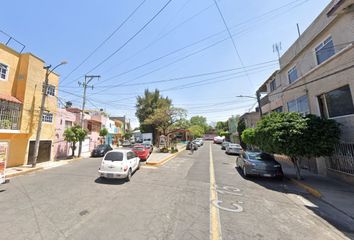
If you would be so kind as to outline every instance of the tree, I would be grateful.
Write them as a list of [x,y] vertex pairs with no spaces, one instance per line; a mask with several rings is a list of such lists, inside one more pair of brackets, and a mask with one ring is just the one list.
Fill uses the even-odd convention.
[[203,136],[204,132],[204,130],[202,126],[198,125],[194,125],[188,128],[188,129],[191,133],[193,137],[198,137],[196,138]]
[[209,128],[209,126],[208,126],[206,117],[200,116],[196,115],[198,116],[195,116],[191,117],[190,122],[192,126],[195,125],[201,126],[202,127],[204,132],[203,135]]
[[246,148],[246,145],[245,145],[243,140],[242,137],[243,132],[246,128],[245,120],[242,118],[240,119],[239,120],[237,126],[237,130],[239,137],[240,143],[243,148]]
[[186,130],[191,127],[191,124],[189,120],[184,118],[180,118],[182,119],[177,120],[175,124],[174,125],[175,128],[177,129],[181,129]]
[[186,117],[186,110],[182,109],[183,108],[178,108],[165,105],[156,109],[154,113],[147,118],[144,122],[144,124],[150,124],[154,126],[160,133],[166,136],[174,130],[175,130],[175,123]]
[[290,112],[284,113],[272,113],[263,117],[258,123],[254,135],[255,144],[264,151],[270,153],[277,153],[286,155],[290,157],[296,169],[297,178],[301,179],[300,169],[301,161],[301,157],[310,157],[329,156],[334,150],[334,146],[339,142],[340,132],[339,125],[333,120],[322,119],[322,118],[312,115],[304,117],[298,113]]
[[108,131],[107,128],[103,127],[105,128],[100,129],[99,136],[101,136],[103,138],[108,135]]
[[[146,89],[143,96],[138,96],[137,99],[136,108],[136,112],[135,114],[139,121],[140,125],[144,127],[145,128],[149,129],[149,126],[143,126],[147,124],[144,123],[147,118],[153,114],[154,114],[155,110],[164,106],[171,106],[171,101],[168,97],[164,98],[164,97],[160,95],[159,89],[155,89],[152,93],[147,89]],[[140,130],[143,132],[144,128]]]
[[[86,135],[87,135],[87,131],[79,126],[77,125],[74,126],[65,130],[64,133],[64,137],[65,141],[73,143],[71,147],[72,149],[72,157],[74,157],[76,147],[76,143],[80,141],[83,141]],[[80,156],[80,152],[79,155],[77,156]]]
[[[87,130],[82,128],[80,126],[76,129],[76,133],[75,133],[77,137],[80,144],[80,146],[82,145],[82,141],[84,141],[86,136],[87,136],[88,132]],[[80,147],[79,150],[78,157],[82,156],[81,155],[82,148]]]
[[255,129],[253,128],[245,128],[247,129],[243,130],[242,134],[242,138],[243,142],[250,145],[254,145],[256,144],[255,137]]
[[223,122],[224,121],[218,121],[216,124],[216,125],[215,129],[218,135],[220,136],[222,133],[227,132],[228,132],[228,123],[227,121]]

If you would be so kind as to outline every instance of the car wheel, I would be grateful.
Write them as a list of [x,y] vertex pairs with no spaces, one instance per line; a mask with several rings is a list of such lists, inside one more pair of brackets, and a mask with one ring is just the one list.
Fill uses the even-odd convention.
[[128,174],[126,178],[126,180],[128,183],[131,179],[132,173],[131,169],[129,169]]
[[243,173],[244,177],[247,177],[248,175],[246,169],[246,167],[243,167]]

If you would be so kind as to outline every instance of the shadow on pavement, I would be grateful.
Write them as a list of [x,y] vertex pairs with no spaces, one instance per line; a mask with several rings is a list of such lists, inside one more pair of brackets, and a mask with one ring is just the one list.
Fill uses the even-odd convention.
[[293,194],[298,195],[309,201],[310,204],[304,204],[304,206],[336,228],[344,234],[350,239],[354,239],[354,219],[324,201],[320,198],[316,198],[306,191],[300,188],[295,185],[288,179],[286,177],[282,180],[274,178],[270,178],[253,176],[248,176],[245,178],[243,174],[241,169],[235,167],[235,169],[246,181],[251,181],[263,187],[273,191],[281,192],[287,194]]
[[125,179],[110,179],[98,177],[98,178],[95,179],[95,183],[101,184],[114,185],[121,185],[127,182],[126,181]]

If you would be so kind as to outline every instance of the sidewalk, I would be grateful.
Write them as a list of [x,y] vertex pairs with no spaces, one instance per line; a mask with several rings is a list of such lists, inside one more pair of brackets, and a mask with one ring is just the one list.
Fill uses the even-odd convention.
[[293,165],[290,161],[278,159],[282,166],[285,176],[289,178],[294,183],[299,186],[303,188],[314,196],[320,199],[337,210],[344,214],[350,218],[354,221],[354,186],[331,178],[315,174],[308,171],[304,169],[301,169],[302,180],[296,180],[296,173],[295,169]]
[[147,165],[161,165],[167,161],[175,156],[186,148],[186,144],[178,143],[177,146],[178,152],[174,153],[161,153],[155,148],[146,162]]
[[33,167],[30,165],[26,165],[15,167],[6,168],[5,171],[5,177],[8,178],[9,178],[37,171],[57,167],[70,163],[70,162],[83,159],[85,157],[79,157],[81,158],[68,159],[64,160],[50,161],[39,163],[37,163],[35,168],[31,168]]

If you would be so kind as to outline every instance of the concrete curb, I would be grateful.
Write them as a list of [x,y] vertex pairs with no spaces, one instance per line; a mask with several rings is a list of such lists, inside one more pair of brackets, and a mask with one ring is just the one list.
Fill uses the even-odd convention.
[[5,178],[12,178],[18,176],[25,175],[29,173],[35,172],[41,170],[45,169],[42,167],[37,167],[35,168],[26,170],[13,173],[12,173],[5,175]]
[[185,150],[185,147],[182,148],[182,149],[175,153],[169,156],[168,156],[160,161],[161,162],[146,162],[146,165],[155,166],[161,166],[163,165],[168,161],[172,159],[177,156],[177,155]]
[[321,198],[322,194],[317,190],[311,186],[303,183],[293,178],[288,178],[291,182],[304,189],[312,195],[317,198]]

